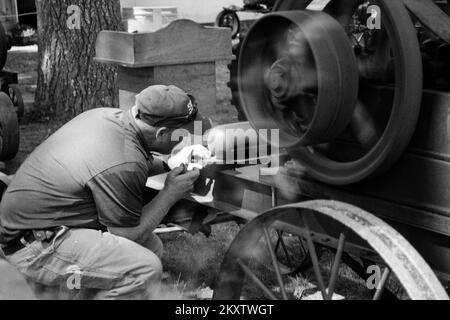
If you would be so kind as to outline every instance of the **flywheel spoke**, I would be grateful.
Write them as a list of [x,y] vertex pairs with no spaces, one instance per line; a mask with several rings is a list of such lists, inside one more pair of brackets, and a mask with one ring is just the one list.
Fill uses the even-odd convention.
[[299,240],[302,252],[306,254],[307,251],[305,247],[303,238],[299,236],[298,238]]
[[263,282],[252,272],[248,266],[239,259],[237,259],[237,262],[250,279],[262,290],[269,299],[274,300],[278,300],[277,298],[270,289],[265,286]]
[[391,272],[389,267],[386,267],[384,271],[383,272],[379,285],[377,287],[376,291],[374,295],[373,300],[379,300],[381,297],[385,288],[388,278],[389,280],[390,272]]
[[275,252],[273,250],[272,244],[270,240],[269,232],[268,232],[267,228],[264,228],[264,234],[267,246],[271,257],[272,263],[274,267],[278,283],[280,287],[281,293],[284,300],[288,300],[283,280],[281,274],[279,265],[275,255]]
[[328,289],[328,297],[331,301],[332,300],[334,293],[336,283],[342,259],[342,256],[346,238],[344,234],[342,232],[339,239],[337,251],[335,257],[331,271],[331,274]]
[[290,270],[292,270],[294,266],[293,265],[292,260],[290,258],[289,253],[282,237],[283,233],[284,232],[279,232],[279,240],[281,244],[283,250],[287,260]]
[[308,247],[313,265],[313,267],[318,283],[323,299],[326,300],[327,298],[327,293],[323,278],[320,269],[319,261],[315,247],[311,237],[311,231],[305,215],[302,215],[303,222],[305,226],[306,230],[306,236]]
[[283,233],[279,231],[277,231],[278,238],[275,248],[275,252],[277,252],[281,243],[281,238]]

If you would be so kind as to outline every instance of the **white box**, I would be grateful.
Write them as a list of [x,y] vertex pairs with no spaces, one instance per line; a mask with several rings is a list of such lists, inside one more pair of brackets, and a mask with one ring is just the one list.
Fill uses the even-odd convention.
[[125,25],[126,31],[130,33],[137,32],[142,33],[149,32],[153,32],[164,27],[172,22],[178,18],[178,9],[175,7],[130,7],[126,8],[123,8],[122,13],[123,20]]

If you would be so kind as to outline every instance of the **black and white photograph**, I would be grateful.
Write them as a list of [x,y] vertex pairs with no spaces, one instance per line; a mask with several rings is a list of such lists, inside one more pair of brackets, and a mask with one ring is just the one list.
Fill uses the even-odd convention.
[[240,316],[250,319],[271,319],[285,312],[296,312],[313,301],[331,300],[325,304],[341,304],[349,300],[449,300],[450,290],[450,0],[0,0],[0,301],[146,300],[165,319],[224,318]]

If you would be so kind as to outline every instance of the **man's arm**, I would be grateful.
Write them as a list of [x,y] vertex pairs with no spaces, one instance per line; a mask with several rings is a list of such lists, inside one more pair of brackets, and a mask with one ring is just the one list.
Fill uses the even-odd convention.
[[116,235],[121,236],[138,243],[142,243],[148,233],[153,231],[160,223],[167,214],[172,206],[176,203],[175,199],[167,193],[160,191],[149,204],[143,207],[140,224],[136,227],[125,228],[123,227],[108,227],[109,232]]
[[147,237],[148,233],[153,231],[158,226],[174,204],[189,194],[193,191],[194,182],[198,179],[200,172],[196,170],[186,173],[182,173],[185,171],[183,167],[179,167],[170,172],[167,178],[164,189],[159,192],[158,194],[150,203],[143,207],[140,222],[138,226],[129,228],[119,227],[108,227],[109,231],[113,234],[124,237],[133,241],[140,243]]

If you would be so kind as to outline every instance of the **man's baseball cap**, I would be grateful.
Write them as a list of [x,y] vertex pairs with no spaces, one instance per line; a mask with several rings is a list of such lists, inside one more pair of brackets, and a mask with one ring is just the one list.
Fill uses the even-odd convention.
[[211,128],[211,122],[199,115],[197,104],[194,97],[176,86],[155,85],[147,88],[136,96],[136,104],[138,111],[138,117],[146,123],[154,127],[165,127],[174,129],[183,128],[194,134],[199,134],[194,131],[194,122],[198,121],[202,122],[202,134],[207,130]]

